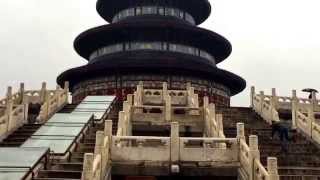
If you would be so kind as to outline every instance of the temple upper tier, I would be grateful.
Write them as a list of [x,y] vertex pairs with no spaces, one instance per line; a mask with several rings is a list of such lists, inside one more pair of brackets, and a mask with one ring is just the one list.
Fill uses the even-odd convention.
[[120,99],[125,98],[127,94],[132,93],[139,81],[143,81],[146,87],[161,88],[162,82],[167,82],[170,89],[186,89],[185,84],[190,82],[200,97],[208,96],[210,101],[227,107],[230,103],[230,97],[242,91],[246,85],[245,81],[240,77],[227,71],[220,69],[215,65],[225,60],[231,54],[232,48],[231,43],[222,36],[216,33],[196,26],[206,20],[211,12],[211,6],[207,0],[190,0],[186,1],[176,0],[150,0],[146,1],[138,0],[98,0],[97,5],[97,10],[100,15],[111,24],[94,28],[81,33],[74,42],[74,46],[77,53],[88,61],[87,65],[71,69],[64,72],[58,77],[58,83],[62,85],[63,81],[69,81],[74,102],[79,102],[87,95],[117,95]]

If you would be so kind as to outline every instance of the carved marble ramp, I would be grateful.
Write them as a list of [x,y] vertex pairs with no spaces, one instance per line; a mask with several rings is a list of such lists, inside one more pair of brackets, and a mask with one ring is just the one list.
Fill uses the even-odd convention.
[[[295,137],[295,141],[290,141],[288,144],[288,152],[284,153],[281,149],[281,144],[280,139],[276,137],[272,140],[270,139],[271,135],[271,127],[257,114],[250,108],[230,107],[231,108],[224,107],[220,107],[216,110],[222,113],[224,118],[224,131],[227,137],[234,137],[236,134],[236,132],[234,124],[240,121],[245,123],[246,134],[254,134],[258,135],[259,139],[259,148],[261,155],[261,161],[265,167],[266,165],[266,158],[269,156],[273,156],[278,158],[278,162],[280,178],[282,180],[294,180],[315,179],[320,178],[320,151],[316,145],[300,134],[292,131],[288,134]],[[290,117],[289,113],[281,116]],[[286,112],[281,112],[282,114]]]
[[48,148],[7,148],[4,147],[0,148],[0,180],[9,180],[30,179],[32,176],[32,172],[38,167],[46,163],[47,159],[48,151],[49,153]]
[[[59,113],[54,115],[55,118],[49,120],[45,127],[34,136],[43,134],[51,135],[46,137],[51,141],[57,142],[60,140],[51,140],[52,136],[68,140],[68,138],[74,138],[74,136],[78,131],[80,126],[86,123],[86,130],[81,132],[77,137],[79,137],[75,144],[74,148],[70,149],[66,152],[64,158],[56,158],[48,163],[47,169],[40,169],[38,174],[32,179],[37,180],[59,180],[66,179],[70,180],[81,179],[83,167],[84,153],[93,153],[96,140],[96,132],[104,129],[104,123],[98,123],[105,118],[111,119],[111,117],[118,119],[119,106],[113,105],[116,104],[114,96],[87,96],[80,104],[73,108],[73,110],[68,113]],[[86,119],[81,117],[85,117],[88,115],[95,116],[94,120],[87,122]],[[59,129],[62,125],[64,129]],[[61,136],[57,136],[59,132]]]

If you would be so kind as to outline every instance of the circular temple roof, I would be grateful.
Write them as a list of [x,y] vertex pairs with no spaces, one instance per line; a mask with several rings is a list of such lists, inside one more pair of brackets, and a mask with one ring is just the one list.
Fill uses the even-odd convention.
[[151,52],[141,52],[137,55],[130,54],[130,52],[122,56],[102,56],[101,59],[94,63],[68,70],[59,75],[57,79],[58,84],[63,85],[63,81],[69,81],[71,87],[82,81],[115,74],[137,74],[141,73],[143,74],[147,73],[154,74],[173,74],[199,77],[205,79],[212,80],[229,88],[232,96],[242,91],[246,87],[246,82],[240,77],[230,72],[219,69],[213,66],[199,61],[199,57],[190,56],[191,55],[181,56],[177,56],[173,53],[154,52],[150,51]]
[[196,24],[200,24],[208,18],[211,12],[211,8],[210,3],[206,0],[146,0],[98,0],[96,6],[96,8],[101,17],[102,17],[107,21],[111,23],[113,18],[116,14],[122,10],[127,9],[131,7],[144,6],[149,6],[147,5],[154,6],[156,5],[159,6],[174,7],[179,9],[184,10],[194,17]]
[[162,41],[188,45],[204,50],[214,56],[218,64],[229,56],[232,50],[232,47],[229,41],[222,36],[211,31],[193,26],[174,22],[176,21],[151,20],[147,20],[139,23],[134,21],[118,23],[97,27],[84,32],[78,36],[74,42],[75,49],[79,55],[88,60],[92,52],[102,47],[118,43],[130,41]]

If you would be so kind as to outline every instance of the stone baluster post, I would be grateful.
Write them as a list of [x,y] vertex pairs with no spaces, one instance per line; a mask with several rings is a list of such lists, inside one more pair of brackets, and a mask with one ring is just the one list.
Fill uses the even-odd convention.
[[255,159],[260,159],[260,153],[258,147],[258,137],[255,135],[250,135],[249,138],[249,150],[250,148],[249,157],[249,161],[250,169],[249,180],[254,180],[255,173],[254,168],[254,163]]
[[[96,158],[99,154],[101,157],[101,159],[104,159],[103,154],[104,148],[103,150],[104,146],[103,148],[104,140],[104,132],[102,131],[97,131],[96,134],[96,139],[94,153],[94,157]],[[98,169],[99,173],[98,174],[100,173],[100,175],[102,171],[102,167],[101,165],[99,171]],[[101,163],[103,163],[102,161]]]
[[314,111],[313,106],[309,106],[308,111],[308,119],[307,117],[308,123],[308,134],[311,138],[312,136],[312,127],[313,123],[315,120],[314,115]]
[[237,137],[239,144],[240,142],[240,140],[245,140],[245,134],[244,123],[237,123]]
[[103,144],[104,138],[104,131],[97,131],[96,134],[96,139],[94,153],[95,157],[97,154],[101,154]]
[[276,110],[278,107],[278,99],[276,93],[276,88],[272,88],[272,96],[270,100],[270,102],[271,106],[275,108]]
[[268,157],[267,162],[267,167],[269,175],[269,180],[279,180],[278,167],[277,162],[277,158],[275,157]]
[[224,136],[223,131],[223,115],[222,114],[218,114],[216,115],[218,127],[217,137],[223,137]]
[[191,82],[188,82],[186,85],[186,90],[188,91],[191,87]]
[[170,150],[171,159],[171,163],[174,164],[178,162],[179,160],[179,149],[180,145],[179,138],[180,140],[179,133],[179,123],[177,122],[172,122],[171,125],[171,133],[170,138],[171,136],[170,142],[171,152]]
[[298,102],[297,94],[296,90],[292,90],[292,129],[296,129],[297,127],[297,118]]
[[[124,123],[125,118],[124,120],[125,116],[124,111],[120,111],[119,113],[119,117],[118,126],[117,136],[122,136],[126,134],[124,134],[126,130],[125,129],[125,123],[124,125],[125,121]],[[121,127],[122,131],[123,132],[119,131]]]
[[169,95],[167,95],[165,101],[165,120],[168,122],[172,120],[172,115],[171,111],[172,109],[171,100],[171,96]]
[[216,115],[215,104],[211,103],[209,105],[209,112],[208,116],[209,124],[208,123],[209,127],[209,132],[208,136],[211,137],[216,137],[218,134],[213,127],[213,122],[216,122],[216,117],[217,119]]
[[168,94],[169,96],[168,91],[168,86],[167,82],[163,82],[163,91],[162,96],[164,102],[165,100],[165,98]]
[[265,98],[264,91],[260,91],[260,113],[262,113],[264,101]]
[[209,100],[207,96],[204,96],[203,101],[203,117],[205,125],[205,132],[203,133],[205,136],[209,136],[208,135],[210,131],[210,123],[209,114],[207,112],[209,105]]
[[42,120],[41,118],[41,121],[46,120],[47,120],[52,112],[50,112],[51,107],[50,100],[50,94],[48,93],[46,93],[45,102],[43,103],[46,103],[45,109],[43,109],[44,111],[44,116]]
[[60,85],[56,85],[55,96],[55,97],[57,100],[57,106],[59,107],[61,103],[61,101],[60,96],[62,92],[61,93],[61,89]]
[[106,149],[107,147],[107,151],[105,152],[106,154],[106,158],[109,162],[110,156],[110,148],[112,144],[112,138],[113,124],[112,120],[106,120],[105,123],[104,132],[105,138],[107,138],[108,143]]
[[209,100],[208,96],[204,96],[203,99],[203,109],[206,110],[204,109],[208,108],[209,104]]
[[112,134],[112,128],[113,124],[112,120],[106,120],[105,122],[104,133],[106,137],[107,135],[109,142],[111,142]]
[[65,81],[64,84],[64,90],[66,94],[65,100],[64,100],[66,104],[68,103],[69,93],[69,86],[70,86],[68,81]]
[[110,142],[108,136],[105,136],[104,139],[101,155],[102,159],[102,164],[101,169],[102,167],[101,175],[102,173],[102,178],[106,177],[106,173],[108,172],[109,166],[108,168],[109,164],[110,156],[109,152],[110,148]]
[[316,92],[313,91],[312,94],[312,104],[311,102],[312,106],[313,111],[315,111],[317,105]]
[[20,95],[19,104],[23,104],[24,102],[24,97],[25,87],[24,83],[20,83],[20,87],[19,91]]
[[85,180],[92,180],[93,173],[92,169],[93,171],[93,166],[94,154],[92,153],[85,153],[84,156],[84,160],[83,167],[82,178],[80,179]]
[[251,87],[250,96],[250,107],[253,108],[254,104],[255,88],[254,86]]
[[7,132],[11,130],[12,126],[12,124],[14,124],[12,115],[13,107],[12,89],[12,88],[10,85],[7,89],[6,99],[7,97],[6,106],[5,114],[7,117],[7,123],[6,121],[7,127]]
[[133,105],[133,95],[132,94],[128,94],[127,97],[127,101],[129,105]]
[[40,102],[43,103],[45,102],[47,95],[46,97],[47,91],[47,86],[46,82],[43,82],[42,85],[40,93]]
[[188,102],[188,107],[195,107],[195,101],[193,100],[194,98],[194,87],[190,87],[187,93],[188,98],[187,96]]
[[138,105],[143,105],[143,98],[144,94],[143,83],[144,82],[140,81],[137,87],[137,94],[138,100],[137,98]]

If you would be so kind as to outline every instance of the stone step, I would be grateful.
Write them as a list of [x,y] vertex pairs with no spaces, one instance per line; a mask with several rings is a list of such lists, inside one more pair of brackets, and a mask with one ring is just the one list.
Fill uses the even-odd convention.
[[40,170],[38,174],[38,178],[56,178],[73,179],[80,179],[81,177],[82,171],[76,171],[60,170]]
[[33,178],[33,180],[67,180],[65,179],[70,180],[81,180],[79,177],[78,179],[72,178]]
[[83,163],[81,162],[56,162],[51,164],[51,168],[49,169],[54,170],[60,170],[77,171],[82,171],[83,167]]

